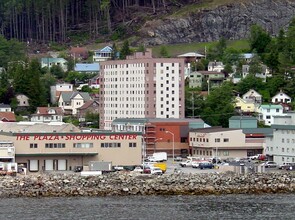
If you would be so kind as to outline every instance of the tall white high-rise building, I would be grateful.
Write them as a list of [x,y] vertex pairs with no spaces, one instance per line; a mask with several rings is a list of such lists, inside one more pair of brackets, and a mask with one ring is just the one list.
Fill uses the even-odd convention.
[[100,98],[99,98],[101,106],[100,111],[100,128],[110,130],[112,121],[118,118],[185,118],[184,103],[184,58],[153,58],[151,50],[145,52],[137,52],[133,55],[126,58],[126,60],[110,60],[101,63]]

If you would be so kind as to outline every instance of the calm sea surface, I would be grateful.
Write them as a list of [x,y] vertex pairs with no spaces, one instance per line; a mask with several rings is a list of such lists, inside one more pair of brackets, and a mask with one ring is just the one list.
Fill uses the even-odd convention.
[[261,220],[270,219],[283,219],[281,220],[295,219],[295,195],[281,194],[275,195],[237,195],[215,196],[140,196],[118,197],[104,197],[58,198],[15,198],[1,199],[0,219],[22,219],[73,219],[101,219],[105,220],[110,219],[128,219],[132,220],[149,219],[153,220],[162,219],[180,220],[181,219],[215,219],[257,219]]

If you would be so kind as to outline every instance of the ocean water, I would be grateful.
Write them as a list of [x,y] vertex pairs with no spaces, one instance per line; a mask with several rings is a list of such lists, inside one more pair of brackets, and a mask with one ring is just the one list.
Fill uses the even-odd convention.
[[1,199],[1,204],[0,215],[1,219],[11,219],[15,220],[22,219],[38,219],[42,220],[61,219],[101,219],[106,220],[110,219],[127,220],[136,220],[147,219],[155,220],[159,219],[168,220],[212,219],[216,220],[223,219],[247,219],[255,220],[278,219],[287,220],[295,219],[295,194],[272,194],[270,195],[233,195],[211,196],[139,196],[109,197],[91,197],[51,198],[9,198]]

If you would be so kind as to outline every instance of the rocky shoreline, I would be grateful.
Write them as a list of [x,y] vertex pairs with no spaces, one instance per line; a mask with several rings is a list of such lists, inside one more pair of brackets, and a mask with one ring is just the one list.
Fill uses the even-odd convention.
[[7,176],[0,179],[0,198],[17,197],[63,197],[86,196],[114,196],[137,195],[208,195],[212,194],[216,195],[227,194],[250,194],[273,193],[295,193],[295,173],[290,172],[282,173],[260,173],[241,175],[230,173],[191,174],[179,173],[181,174],[169,174],[160,176],[146,175],[141,175],[117,172],[106,174],[99,176],[91,176],[85,177],[75,174],[52,174],[32,175],[12,177]]

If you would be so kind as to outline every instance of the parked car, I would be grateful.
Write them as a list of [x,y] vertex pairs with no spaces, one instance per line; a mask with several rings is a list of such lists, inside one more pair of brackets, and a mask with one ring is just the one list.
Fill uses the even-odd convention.
[[258,155],[251,156],[250,159],[253,160],[258,160],[265,161],[266,159],[266,155],[260,154],[256,154]]
[[148,174],[152,173],[151,172],[151,167],[149,166],[144,166],[143,171],[143,173]]
[[199,160],[197,161],[193,161],[192,163],[192,167],[195,168],[199,168],[199,164],[202,163],[212,163],[212,162],[204,160]]
[[182,161],[182,157],[179,156],[175,158],[174,161],[178,161],[178,162]]
[[209,169],[213,169],[214,168],[214,164],[209,162],[202,162],[200,163],[199,164],[199,168],[202,169],[207,169],[205,168]]
[[277,168],[278,166],[276,162],[272,161],[268,161],[262,164],[265,168]]
[[151,174],[158,175],[162,175],[163,173],[163,171],[158,167],[151,167],[150,172]]
[[138,166],[139,167],[135,167],[135,170],[134,168],[133,172],[142,173],[143,173],[143,168]]
[[295,171],[295,163],[291,163],[287,166],[286,167],[285,169],[289,171],[293,171],[291,170]]
[[187,167],[192,166],[192,160],[187,160],[179,163],[181,167]]
[[284,163],[279,165],[278,168],[281,169],[286,169],[293,164],[289,162],[284,162]]
[[194,168],[198,168],[200,163],[200,161],[193,161],[192,164],[193,169]]

